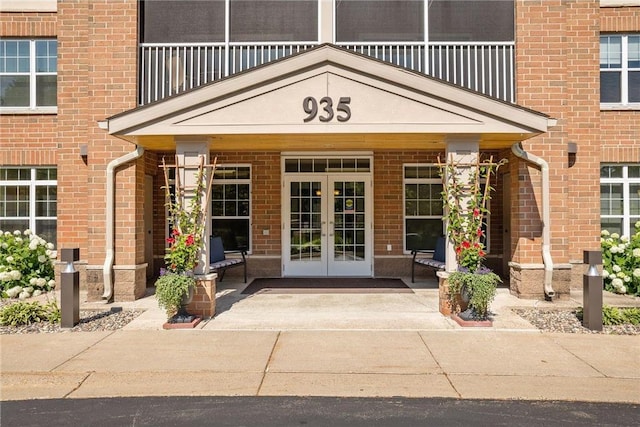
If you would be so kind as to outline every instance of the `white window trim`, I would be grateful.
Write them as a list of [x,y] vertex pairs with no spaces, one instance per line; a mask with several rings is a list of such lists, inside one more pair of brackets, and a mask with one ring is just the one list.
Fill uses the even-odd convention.
[[438,165],[434,163],[406,163],[402,165],[402,175],[403,179],[402,186],[402,209],[403,211],[402,216],[403,232],[402,236],[403,244],[402,242],[403,254],[411,254],[411,251],[407,249],[406,242],[407,228],[406,230],[407,219],[423,219],[432,220],[439,219],[442,223],[442,234],[445,235],[444,221],[442,221],[443,216],[436,216],[432,215],[428,216],[423,215],[407,216],[406,211],[406,184],[442,184],[442,180],[439,178],[405,178],[405,171],[407,167],[438,167]]
[[621,101],[616,103],[604,102],[600,102],[600,110],[640,110],[640,102],[628,102],[628,87],[629,71],[636,71],[640,72],[640,68],[629,68],[628,63],[628,56],[629,52],[628,39],[629,36],[636,36],[636,34],[601,34],[601,36],[614,36],[621,37],[621,68],[600,68],[600,72],[621,72]]
[[[6,114],[19,114],[23,113],[30,114],[57,114],[58,107],[56,101],[56,106],[36,106],[36,84],[37,76],[52,75],[58,76],[57,67],[55,72],[36,72],[36,42],[41,41],[55,41],[55,38],[39,38],[29,40],[29,72],[2,72],[0,75],[7,75],[11,76],[16,75],[29,76],[29,85],[30,83],[29,93],[30,97],[29,102],[29,106],[22,107],[14,106],[0,107],[0,112]],[[22,41],[22,39],[6,39],[3,41],[13,41],[17,40]]]
[[[56,167],[14,167],[0,168],[3,169],[30,169],[30,180],[0,180],[0,186],[10,186],[29,187],[29,217],[12,217],[6,216],[1,218],[9,220],[29,220],[29,229],[36,233],[36,222],[39,220],[55,220],[57,224],[57,216],[36,216],[36,187],[41,186],[57,186],[57,180],[36,180],[37,169],[53,169]],[[2,230],[5,231],[15,231],[13,230]]]
[[253,215],[252,211],[253,207],[252,194],[253,190],[252,186],[253,172],[251,164],[237,163],[235,164],[219,164],[216,166],[216,170],[223,168],[235,168],[244,167],[249,168],[249,178],[245,179],[213,180],[212,185],[223,185],[227,183],[240,184],[249,184],[249,211],[248,216],[215,216],[211,212],[210,221],[213,223],[217,219],[241,219],[239,220],[247,219],[249,222],[249,231],[248,242],[246,250],[248,255],[252,255],[253,241]]
[[628,175],[628,166],[638,166],[635,164],[602,164],[601,167],[611,166],[620,167],[622,168],[622,178],[600,178],[600,184],[622,184],[623,188],[622,200],[623,202],[623,211],[622,215],[600,215],[601,218],[607,218],[618,219],[622,218],[622,235],[630,237],[635,223],[640,218],[633,216],[633,221],[630,209],[630,184],[640,184],[640,178],[630,178]]

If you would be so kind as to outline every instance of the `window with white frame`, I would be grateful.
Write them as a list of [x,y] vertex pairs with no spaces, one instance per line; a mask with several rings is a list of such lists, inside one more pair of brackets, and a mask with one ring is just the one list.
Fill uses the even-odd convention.
[[601,35],[600,40],[600,99],[602,104],[628,106],[634,104],[640,108],[640,35]]
[[211,232],[213,236],[221,236],[225,250],[251,249],[251,167],[247,165],[224,165],[217,167],[215,171],[212,192],[212,227]]
[[435,249],[437,238],[443,235],[443,211],[442,194],[443,188],[438,166],[434,165],[409,164],[404,166],[403,176],[404,196],[404,251],[407,252],[415,249],[424,250],[431,250]]
[[0,230],[7,231],[24,230],[29,229],[47,241],[56,245],[57,221],[57,168],[0,168]]
[[52,39],[34,40],[5,40],[0,40],[0,109],[15,109],[34,110],[55,108],[57,104],[57,41]]
[[605,165],[601,166],[600,182],[601,190],[601,229],[609,231],[611,233],[617,233],[621,235],[630,236],[634,228],[634,224],[640,220],[640,164],[633,165]]

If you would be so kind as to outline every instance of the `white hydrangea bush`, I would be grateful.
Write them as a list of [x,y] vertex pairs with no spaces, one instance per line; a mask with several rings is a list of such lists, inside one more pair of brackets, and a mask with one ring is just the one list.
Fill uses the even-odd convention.
[[630,237],[624,236],[604,230],[601,233],[601,242],[603,261],[603,270],[604,286],[606,290],[621,294],[640,295],[640,220],[635,225],[635,234]]
[[3,298],[18,298],[23,299],[46,292],[55,287],[53,256],[54,245],[45,241],[30,230],[9,232],[0,230],[0,291]]

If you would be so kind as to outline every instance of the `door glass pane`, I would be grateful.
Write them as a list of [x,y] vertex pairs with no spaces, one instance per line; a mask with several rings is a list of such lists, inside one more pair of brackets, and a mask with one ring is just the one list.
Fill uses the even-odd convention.
[[365,225],[364,221],[365,201],[365,183],[361,181],[355,182],[334,182],[334,211],[333,215],[334,241],[334,259],[337,261],[364,261],[365,247],[366,243],[365,238]]
[[321,182],[291,182],[290,187],[290,259],[293,261],[305,261],[320,260],[322,249],[321,230]]
[[373,0],[343,0],[336,3],[336,38],[338,42],[407,41],[420,41],[424,40],[423,0],[391,0],[387,1]]

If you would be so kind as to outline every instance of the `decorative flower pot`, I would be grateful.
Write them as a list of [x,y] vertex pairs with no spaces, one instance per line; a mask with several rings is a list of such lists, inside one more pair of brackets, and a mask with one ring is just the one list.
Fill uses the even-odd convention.
[[466,310],[468,306],[468,296],[465,300],[461,294],[457,294],[454,299],[454,305],[452,308],[448,279],[448,274],[445,272],[438,272],[437,274],[439,278],[439,309],[440,313],[446,316],[449,316],[454,313]]

